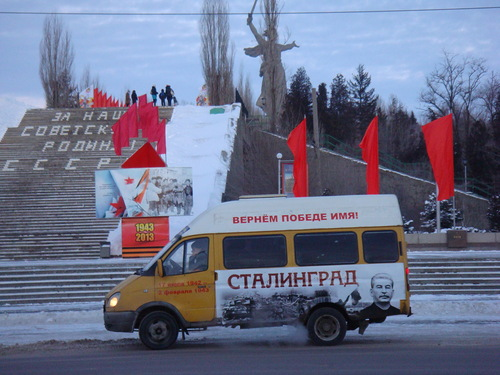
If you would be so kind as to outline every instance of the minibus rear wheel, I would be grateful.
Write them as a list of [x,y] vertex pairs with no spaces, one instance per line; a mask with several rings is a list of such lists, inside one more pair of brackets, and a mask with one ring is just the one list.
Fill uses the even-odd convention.
[[310,339],[315,345],[329,346],[336,345],[343,341],[346,333],[347,327],[346,321],[343,315],[339,311],[334,308],[328,307],[323,307],[313,312],[307,322],[307,327]]
[[174,317],[168,313],[160,311],[155,311],[146,315],[140,324],[139,329],[139,336],[142,343],[150,349],[157,350],[166,349],[175,343],[178,337],[179,327]]

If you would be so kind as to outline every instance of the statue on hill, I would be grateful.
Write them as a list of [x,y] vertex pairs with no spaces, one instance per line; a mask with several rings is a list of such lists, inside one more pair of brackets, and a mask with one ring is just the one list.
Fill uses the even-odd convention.
[[260,35],[253,23],[253,14],[257,1],[255,0],[251,11],[248,15],[247,24],[258,42],[257,46],[244,49],[246,55],[253,57],[261,56],[262,62],[260,68],[260,75],[262,78],[262,83],[261,92],[256,104],[265,112],[270,119],[271,131],[275,132],[277,123],[285,97],[287,88],[285,72],[281,60],[281,53],[295,47],[299,47],[295,42],[287,44],[282,44],[278,43],[278,34],[277,30],[279,14],[278,8],[276,0],[264,0],[264,12],[265,29]]

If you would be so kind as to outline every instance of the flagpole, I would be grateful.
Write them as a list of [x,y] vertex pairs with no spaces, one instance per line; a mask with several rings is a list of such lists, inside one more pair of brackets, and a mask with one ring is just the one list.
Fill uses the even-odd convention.
[[441,226],[440,207],[440,201],[438,200],[439,192],[439,188],[437,184],[436,185],[436,229],[437,233],[440,233],[441,231]]
[[317,179],[319,186],[317,186],[317,192],[322,192],[323,187],[321,158],[320,147],[319,120],[318,113],[317,96],[316,89],[312,87],[312,93],[313,115],[313,136],[315,153],[316,163],[316,167]]
[[452,199],[453,205],[453,229],[457,228],[456,227],[456,215],[455,202],[456,204],[455,199],[455,194]]
[[276,156],[278,160],[278,194],[281,194],[281,164],[282,154],[278,152]]

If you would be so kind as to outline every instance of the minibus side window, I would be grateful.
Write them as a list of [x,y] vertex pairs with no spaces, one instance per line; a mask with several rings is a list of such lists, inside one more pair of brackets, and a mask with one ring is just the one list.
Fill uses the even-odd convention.
[[294,238],[295,257],[296,263],[300,266],[325,265],[342,264],[354,264],[358,262],[359,257],[358,252],[357,235],[353,232],[332,232],[330,233],[317,233],[297,234]]
[[164,270],[165,274],[170,276],[175,275],[179,275],[183,273],[183,268],[185,248],[185,243],[183,242],[176,247],[168,256],[163,263]]
[[209,243],[208,238],[200,238],[193,240],[185,241],[178,245],[168,256],[163,263],[165,274],[171,276],[186,273],[200,272],[208,269],[208,253]]
[[362,238],[364,254],[364,258],[367,263],[386,263],[397,262],[399,258],[398,241],[396,232],[389,230],[384,231],[366,231],[362,234]]
[[251,268],[276,267],[281,267],[287,265],[286,241],[284,235],[267,235],[265,236],[249,236],[227,237],[223,239],[223,253],[224,265],[226,269]]

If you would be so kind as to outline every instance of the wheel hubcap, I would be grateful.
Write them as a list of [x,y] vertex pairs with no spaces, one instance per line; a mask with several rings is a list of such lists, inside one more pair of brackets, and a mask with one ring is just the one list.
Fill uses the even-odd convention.
[[152,339],[156,341],[160,341],[166,338],[168,331],[167,325],[163,322],[162,321],[159,321],[152,323],[149,329],[149,333]]
[[338,323],[333,317],[329,316],[323,316],[317,320],[316,324],[315,329],[317,336],[323,340],[328,341],[335,339],[339,332],[338,327]]

